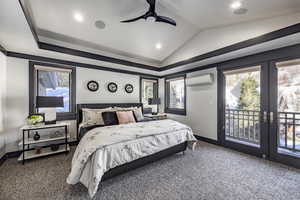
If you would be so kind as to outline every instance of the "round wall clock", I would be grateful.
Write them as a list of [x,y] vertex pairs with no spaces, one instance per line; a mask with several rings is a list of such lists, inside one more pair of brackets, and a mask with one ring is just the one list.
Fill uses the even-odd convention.
[[133,87],[134,86],[130,84],[126,84],[125,87],[125,91],[128,93],[132,93],[134,89]]
[[112,82],[111,81],[108,85],[108,90],[113,93],[115,93],[117,91],[118,87],[116,83]]
[[99,85],[98,82],[94,81],[90,81],[87,83],[87,87],[89,91],[95,92],[99,89]]

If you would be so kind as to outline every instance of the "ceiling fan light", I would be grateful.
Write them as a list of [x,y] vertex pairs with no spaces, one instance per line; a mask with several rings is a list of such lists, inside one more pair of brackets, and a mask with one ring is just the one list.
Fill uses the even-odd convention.
[[146,21],[149,22],[155,22],[156,20],[157,19],[153,16],[150,16],[146,18]]

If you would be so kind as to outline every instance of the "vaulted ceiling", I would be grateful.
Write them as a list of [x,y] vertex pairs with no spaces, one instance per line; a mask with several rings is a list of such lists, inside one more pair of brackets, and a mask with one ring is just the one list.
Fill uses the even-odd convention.
[[[300,0],[242,0],[243,7],[247,8],[248,12],[243,15],[234,14],[230,6],[233,0],[191,0],[187,1],[181,0],[157,0],[157,12],[162,15],[171,17],[177,21],[177,27],[162,23],[153,23],[141,20],[134,23],[126,24],[120,23],[121,20],[128,19],[144,14],[148,9],[148,5],[145,0],[53,0],[49,1],[33,0],[24,1],[25,5],[30,14],[40,40],[53,44],[76,45],[88,50],[95,52],[104,52],[108,55],[119,55],[130,58],[138,58],[152,63],[159,64],[191,40],[196,35],[200,32],[207,29],[245,22],[259,20],[292,13],[300,11]],[[99,20],[105,22],[105,29],[98,29],[94,23]],[[79,13],[83,18],[82,22],[74,21],[74,14]],[[163,48],[157,50],[156,46],[159,42]]]

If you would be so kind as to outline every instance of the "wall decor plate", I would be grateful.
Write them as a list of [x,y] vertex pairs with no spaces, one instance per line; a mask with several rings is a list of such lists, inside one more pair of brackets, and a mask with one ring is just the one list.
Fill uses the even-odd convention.
[[125,91],[128,93],[132,93],[134,89],[133,85],[131,84],[126,84],[125,87]]
[[112,82],[111,81],[108,85],[108,90],[113,93],[115,93],[117,91],[118,87],[118,85],[116,83]]
[[98,82],[94,81],[90,81],[87,83],[87,87],[89,91],[94,92],[98,91],[99,87],[99,86]]

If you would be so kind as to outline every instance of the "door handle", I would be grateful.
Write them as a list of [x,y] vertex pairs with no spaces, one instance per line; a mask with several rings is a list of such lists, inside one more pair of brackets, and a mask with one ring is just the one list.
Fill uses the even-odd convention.
[[266,123],[267,123],[268,118],[267,113],[267,111],[264,111],[263,114],[263,122]]
[[270,112],[270,123],[273,123],[274,119],[274,113],[272,112]]

